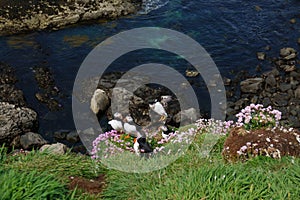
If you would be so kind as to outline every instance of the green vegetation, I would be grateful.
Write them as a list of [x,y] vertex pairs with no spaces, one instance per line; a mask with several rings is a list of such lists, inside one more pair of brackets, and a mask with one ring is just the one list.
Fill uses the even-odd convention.
[[[6,148],[0,148],[0,192],[2,199],[106,199],[200,199],[298,199],[300,195],[299,183],[300,183],[300,158],[287,157],[277,160],[266,157],[256,157],[246,162],[230,163],[225,163],[221,155],[225,136],[221,137],[208,158],[202,158],[200,155],[199,147],[204,135],[197,137],[184,155],[166,168],[149,173],[139,174],[121,172],[116,170],[107,170],[101,166],[96,167],[95,163],[88,157],[75,155],[69,152],[65,155],[53,155],[45,153],[36,152],[32,152],[27,155],[20,155],[12,156],[6,153]],[[106,186],[102,193],[96,196],[83,193],[79,190],[73,191],[69,191],[67,187],[69,181],[69,176],[80,176],[88,178],[96,177],[102,173],[106,174],[107,180]],[[8,195],[14,195],[7,198]]]

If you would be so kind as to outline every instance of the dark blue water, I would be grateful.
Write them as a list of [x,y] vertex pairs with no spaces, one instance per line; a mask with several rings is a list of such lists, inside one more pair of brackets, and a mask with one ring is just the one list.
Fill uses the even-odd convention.
[[[231,0],[227,1],[215,0],[208,1],[200,0],[156,0],[155,5],[165,5],[148,13],[143,11],[139,14],[108,22],[99,21],[92,24],[77,25],[62,30],[37,32],[24,35],[0,37],[0,61],[5,62],[15,67],[19,79],[18,86],[23,89],[29,106],[37,110],[41,118],[41,132],[47,136],[46,132],[61,129],[74,129],[72,118],[71,97],[73,84],[77,71],[87,54],[99,43],[108,37],[125,30],[147,26],[157,26],[172,29],[187,34],[198,42],[209,52],[223,75],[229,77],[235,76],[232,71],[246,70],[253,74],[257,65],[261,64],[263,71],[269,70],[272,66],[267,62],[259,62],[256,58],[256,51],[264,51],[265,46],[271,46],[271,50],[266,52],[270,56],[277,56],[280,48],[287,46],[299,49],[296,42],[300,34],[300,1],[295,0],[287,1],[282,0],[254,1]],[[60,100],[65,110],[58,112],[51,112],[43,105],[37,102],[34,95],[38,90],[33,76],[32,67],[43,65],[49,67],[53,73],[57,84],[64,96]],[[149,52],[140,52],[138,57],[123,59],[110,69],[113,70],[125,71],[132,66],[154,59],[160,58],[156,51],[151,57]],[[175,59],[171,56],[167,56],[162,62],[169,64],[180,72],[184,73],[187,64]],[[209,97],[200,95],[199,100],[209,104]],[[289,21],[292,17],[297,19],[297,23],[292,25]],[[196,92],[201,94],[201,89],[197,88]],[[210,106],[204,105],[205,109]]]

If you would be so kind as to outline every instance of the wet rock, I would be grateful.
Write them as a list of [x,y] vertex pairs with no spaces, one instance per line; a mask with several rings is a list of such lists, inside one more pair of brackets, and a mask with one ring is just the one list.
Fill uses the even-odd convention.
[[241,82],[241,91],[245,93],[257,93],[260,89],[261,91],[261,88],[263,80],[262,78],[249,78],[251,79],[247,79]]
[[235,110],[239,110],[246,106],[247,104],[248,106],[249,99],[245,98],[241,98],[243,99],[239,99],[236,103],[235,101],[235,107],[234,108]]
[[296,98],[300,99],[300,86],[298,86],[298,87],[295,91],[295,98]]
[[280,49],[280,56],[284,58],[291,55],[292,53],[293,55],[297,53],[297,51],[293,48],[288,47]]
[[104,112],[109,107],[109,103],[110,103],[109,99],[105,91],[100,89],[96,89],[91,100],[91,104],[90,107],[92,111],[96,114],[98,114],[100,112]]
[[25,99],[22,91],[18,89],[13,85],[7,84],[3,84],[1,85],[0,86],[0,101],[3,102],[7,102],[15,105],[24,106],[26,105]]
[[80,141],[79,134],[78,135],[77,131],[71,131],[71,132],[67,134],[66,139],[68,142],[75,143]]
[[300,73],[298,72],[292,71],[290,74],[290,76],[296,79],[300,80]]
[[14,72],[14,69],[10,66],[4,63],[0,62],[0,84],[12,84],[12,85],[16,83],[17,81],[17,79]]
[[36,131],[38,122],[37,117],[37,113],[34,111],[28,108],[24,107],[18,107],[14,105],[6,103],[0,102],[0,144],[6,143],[8,146],[12,142],[14,138],[27,132]]
[[292,18],[291,20],[290,18],[290,23],[293,24],[295,24],[297,22],[296,18]]
[[289,60],[294,59],[298,56],[297,55],[296,53],[292,53],[289,55],[284,57],[285,60]]
[[264,98],[262,102],[262,104],[265,106],[263,107],[267,107],[271,105],[272,103],[270,99],[271,98],[266,97],[268,98]]
[[271,75],[268,75],[265,81],[266,85],[267,88],[267,86],[274,87],[278,84],[277,83],[275,77],[273,74],[269,74]]
[[53,133],[53,137],[57,140],[65,140],[67,135],[68,134],[72,131],[69,130],[58,130],[60,131],[56,131]]
[[67,146],[61,143],[57,143],[53,144],[50,145],[48,144],[42,146],[40,149],[41,152],[46,152],[58,155],[62,155],[65,154],[68,149]]
[[35,96],[38,101],[46,105],[50,111],[56,111],[61,109],[62,105],[55,99],[58,95],[59,93],[60,92],[58,88],[55,84],[54,78],[51,72],[50,72],[49,68],[45,67],[35,67],[34,70],[35,76],[35,80],[36,80],[39,87],[39,90],[41,90],[41,92],[36,93]]
[[276,93],[272,99],[272,103],[273,102],[275,106],[284,107],[282,106],[287,106],[288,104],[288,98],[286,94],[280,93]]
[[281,65],[283,66],[279,66],[284,69],[285,72],[291,72],[296,70],[296,66],[294,65]]
[[286,83],[282,83],[279,85],[279,89],[283,92],[285,92],[291,89],[292,85],[291,87],[291,84]]
[[224,77],[223,76],[223,81],[225,86],[229,86],[231,83],[232,82],[231,79]]
[[288,120],[291,126],[295,128],[300,128],[300,119],[296,116],[292,116],[288,117]]
[[265,60],[266,56],[267,55],[263,52],[257,52],[256,55],[257,55],[257,59],[260,60]]
[[30,132],[23,134],[20,138],[20,143],[23,149],[30,150],[33,148],[38,148],[47,143],[47,141],[40,135],[36,133]]

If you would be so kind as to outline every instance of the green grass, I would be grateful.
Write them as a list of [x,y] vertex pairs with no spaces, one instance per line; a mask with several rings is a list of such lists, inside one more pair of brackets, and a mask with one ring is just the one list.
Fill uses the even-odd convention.
[[[198,136],[189,148],[187,152],[170,165],[162,169],[147,173],[128,173],[116,170],[107,170],[103,166],[95,167],[95,163],[89,158],[84,156],[78,156],[71,153],[64,155],[54,155],[43,153],[33,152],[26,156],[18,156],[14,157],[10,156],[5,152],[5,148],[0,148],[0,198],[4,193],[23,195],[24,187],[27,195],[33,195],[28,199],[40,199],[39,195],[42,193],[53,195],[54,200],[58,194],[58,199],[161,199],[230,199],[299,199],[300,195],[300,158],[285,157],[279,160],[275,160],[267,157],[257,157],[246,162],[226,163],[222,158],[221,153],[225,137],[221,137],[218,142],[214,147],[209,157],[203,157],[202,153],[201,142],[210,137]],[[88,178],[96,177],[100,173],[105,173],[107,178],[107,185],[103,193],[96,196],[84,194],[79,191],[68,191],[66,187],[69,176],[82,176]],[[40,190],[32,190],[37,187]],[[145,164],[145,160],[141,161]]]

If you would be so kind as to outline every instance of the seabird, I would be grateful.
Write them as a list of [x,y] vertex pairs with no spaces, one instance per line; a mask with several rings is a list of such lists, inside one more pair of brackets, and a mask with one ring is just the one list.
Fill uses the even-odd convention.
[[164,108],[165,106],[165,109],[168,105],[168,101],[169,103],[172,99],[172,96],[168,95],[165,95],[161,96],[161,102]]
[[139,155],[141,151],[143,153],[148,153],[153,152],[153,150],[149,143],[146,140],[146,138],[142,137],[138,138],[135,138],[134,141],[134,149],[136,154]]
[[161,133],[163,138],[166,139],[168,139],[170,133],[175,131],[169,129],[167,126],[163,125],[159,127],[159,130],[163,132]]
[[143,137],[146,135],[142,135],[141,131],[138,131],[136,126],[134,122],[132,117],[129,115],[127,115],[124,120],[125,124],[124,122],[124,128],[125,132],[133,137],[140,138],[138,137]]
[[119,131],[119,132],[123,132],[124,131],[123,124],[122,118],[123,120],[122,114],[117,112],[117,113],[114,114],[114,119],[109,121],[108,124],[110,124],[113,129]]
[[151,109],[156,113],[161,116],[159,120],[160,121],[165,121],[168,115],[167,114],[162,104],[156,100],[153,104],[150,103],[149,105],[150,109]]

